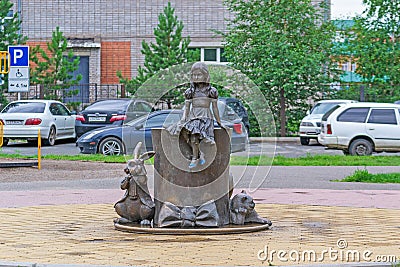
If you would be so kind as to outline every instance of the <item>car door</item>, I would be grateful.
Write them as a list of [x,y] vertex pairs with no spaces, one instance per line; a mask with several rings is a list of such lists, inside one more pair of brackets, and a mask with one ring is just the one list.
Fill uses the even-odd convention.
[[152,138],[152,134],[151,132],[152,128],[161,128],[167,118],[167,116],[170,114],[164,113],[160,114],[158,114],[149,118],[145,123],[143,128],[145,141],[146,147],[147,150],[151,150],[153,149]]
[[398,110],[394,108],[371,108],[371,110],[367,121],[366,128],[367,133],[374,138],[375,146],[376,149],[399,148],[400,146],[400,134],[399,117]]
[[64,134],[70,136],[74,136],[75,130],[75,117],[71,115],[70,111],[62,104],[59,103],[57,104],[60,111],[61,116],[64,118]]
[[65,116],[62,115],[62,112],[58,103],[51,103],[49,107],[50,111],[50,112],[53,116],[53,120],[56,126],[56,132],[57,136],[61,136],[65,134]]
[[145,119],[140,121],[131,128],[131,139],[130,141],[133,147],[136,146],[137,141],[143,142],[143,146],[145,146],[147,151],[153,150],[152,137],[152,128],[159,128],[170,125],[177,122],[181,118],[181,113],[159,113],[161,114],[156,114],[150,117],[146,121]]

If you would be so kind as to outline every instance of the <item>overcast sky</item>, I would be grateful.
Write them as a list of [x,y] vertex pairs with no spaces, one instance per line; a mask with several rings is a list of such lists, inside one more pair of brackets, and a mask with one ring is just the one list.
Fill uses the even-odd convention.
[[362,0],[331,0],[331,18],[334,19],[345,19],[349,17],[353,17],[357,14],[361,14],[365,7],[362,4]]

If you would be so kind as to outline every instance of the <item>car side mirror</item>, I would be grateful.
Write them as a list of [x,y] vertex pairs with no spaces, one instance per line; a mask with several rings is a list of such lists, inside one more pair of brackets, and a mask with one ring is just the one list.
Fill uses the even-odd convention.
[[311,114],[310,110],[307,110],[306,115],[310,115]]
[[137,124],[135,127],[136,130],[139,130],[143,128],[144,126],[144,124],[140,123],[141,124]]

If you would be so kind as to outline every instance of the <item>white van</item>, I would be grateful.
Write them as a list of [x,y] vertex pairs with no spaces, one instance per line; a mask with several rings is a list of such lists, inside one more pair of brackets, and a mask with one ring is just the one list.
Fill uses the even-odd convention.
[[360,102],[361,103],[352,103],[342,106],[339,105],[333,108],[322,117],[321,133],[318,138],[318,142],[330,149],[337,149],[342,150],[344,154],[357,155],[370,155],[374,152],[400,152],[400,105],[396,104]]
[[320,132],[321,124],[321,119],[323,115],[333,107],[338,104],[345,103],[353,103],[358,101],[350,100],[342,100],[322,100],[317,102],[311,110],[307,112],[307,116],[302,119],[299,130],[300,142],[303,145],[308,145],[311,139],[317,139]]

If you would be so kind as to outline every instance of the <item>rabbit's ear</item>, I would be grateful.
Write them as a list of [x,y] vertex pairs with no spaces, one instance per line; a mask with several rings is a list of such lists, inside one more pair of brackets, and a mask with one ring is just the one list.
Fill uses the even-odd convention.
[[157,152],[152,151],[148,151],[150,152],[147,152],[141,155],[139,158],[145,160],[152,158],[155,154]]
[[143,142],[138,142],[134,150],[133,155],[134,159],[138,159],[139,157],[140,150],[142,143]]

